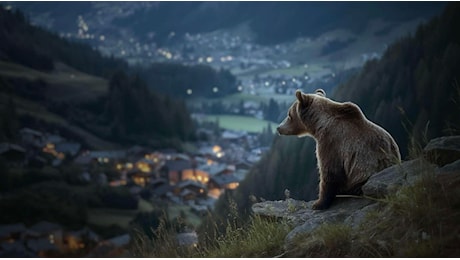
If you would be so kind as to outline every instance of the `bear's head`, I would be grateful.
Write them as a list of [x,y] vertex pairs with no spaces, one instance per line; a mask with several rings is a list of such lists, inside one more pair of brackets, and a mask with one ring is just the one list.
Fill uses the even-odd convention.
[[304,94],[298,89],[295,94],[297,99],[291,106],[288,111],[287,116],[280,124],[277,128],[278,134],[283,135],[295,135],[299,137],[308,135],[313,136],[317,122],[323,106],[321,104],[327,101],[325,91],[321,89],[317,89],[314,94]]

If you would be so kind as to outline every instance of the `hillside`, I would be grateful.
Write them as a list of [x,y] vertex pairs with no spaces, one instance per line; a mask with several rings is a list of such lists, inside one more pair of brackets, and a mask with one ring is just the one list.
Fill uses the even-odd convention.
[[22,12],[17,11],[13,12],[0,8],[0,47],[0,59],[6,61],[12,62],[43,71],[51,71],[54,67],[55,62],[59,61],[78,70],[92,75],[108,77],[111,71],[118,69],[127,69],[127,63],[121,60],[102,56],[98,51],[93,49],[89,46],[81,43],[68,41],[61,38],[55,34],[38,27],[31,25]]
[[[40,71],[15,63],[0,61],[0,76],[14,80],[43,81],[48,87],[43,95],[54,101],[60,101],[64,102],[69,101],[78,103],[81,102],[96,99],[107,94],[108,90],[108,82],[106,79],[83,73],[59,62],[54,65],[54,69],[48,72]],[[84,86],[84,91],[82,91],[82,86]]]
[[[166,145],[179,146],[181,141],[193,139],[193,125],[184,102],[177,99],[186,96],[186,89],[182,89],[181,96],[177,94],[178,88],[183,88],[186,81],[188,87],[194,87],[195,96],[200,96],[200,88],[207,88],[212,95],[211,87],[220,86],[219,96],[234,91],[235,79],[228,71],[216,71],[207,66],[191,67],[175,64],[156,64],[149,68],[139,68],[129,67],[123,60],[104,56],[87,45],[66,40],[41,28],[30,25],[22,13],[18,11],[9,11],[0,8],[0,66],[1,92],[5,97],[2,109],[8,109],[7,96],[20,108],[21,127],[35,125],[37,120],[46,124],[56,124],[71,131],[76,135],[95,136],[113,143],[135,144],[140,143],[161,147]],[[35,111],[26,109],[40,106],[45,113],[40,115]],[[101,147],[91,142],[91,137],[86,144],[90,146]],[[24,114],[33,117],[24,119]]]
[[[410,158],[411,152],[408,147],[416,149],[424,144],[425,140],[439,136],[458,133],[460,124],[458,113],[460,95],[458,83],[460,52],[460,40],[457,31],[460,5],[453,3],[447,7],[442,15],[435,18],[425,25],[420,26],[416,34],[402,39],[389,47],[381,59],[368,62],[361,71],[347,82],[339,86],[333,98],[340,101],[351,100],[359,104],[366,116],[384,127],[395,137],[404,158]],[[236,191],[233,196],[241,212],[248,212],[250,203],[247,198],[251,195],[270,200],[283,199],[285,188],[289,189],[293,198],[308,200],[316,198],[317,190],[317,173],[313,139],[309,138],[301,139],[283,136],[275,139],[269,152],[249,174]],[[224,216],[228,212],[226,198],[218,202],[217,210]]]

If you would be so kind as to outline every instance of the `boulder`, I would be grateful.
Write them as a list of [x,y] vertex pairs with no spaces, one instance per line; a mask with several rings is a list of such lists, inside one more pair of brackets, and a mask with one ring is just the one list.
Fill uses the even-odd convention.
[[375,198],[382,198],[386,196],[397,192],[402,187],[405,185],[412,185],[420,174],[434,172],[434,166],[423,159],[417,159],[409,161],[403,162],[385,169],[371,176],[365,185],[362,186],[363,195]]
[[[291,240],[295,238],[296,235],[312,231],[322,224],[327,223],[345,222],[354,227],[358,226],[364,218],[365,215],[370,208],[365,209],[368,206],[375,203],[375,201],[362,198],[337,198],[328,210],[312,210],[311,207],[314,201],[305,202],[292,199],[288,199],[283,201],[267,201],[254,204],[252,207],[254,214],[265,217],[272,217],[286,220],[290,224],[295,227],[286,237],[286,242],[288,246]],[[366,210],[359,212],[364,209]]]
[[447,136],[433,139],[428,143],[424,149],[424,158],[430,162],[442,167],[443,166],[453,162],[460,159],[460,136]]

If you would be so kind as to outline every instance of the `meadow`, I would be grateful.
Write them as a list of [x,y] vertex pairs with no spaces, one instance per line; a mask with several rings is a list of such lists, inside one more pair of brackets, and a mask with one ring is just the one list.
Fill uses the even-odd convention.
[[220,128],[237,131],[246,131],[250,133],[261,133],[269,124],[273,132],[276,128],[278,124],[265,120],[258,119],[253,117],[244,116],[226,115],[207,115],[204,119],[204,121],[214,122],[218,121]]

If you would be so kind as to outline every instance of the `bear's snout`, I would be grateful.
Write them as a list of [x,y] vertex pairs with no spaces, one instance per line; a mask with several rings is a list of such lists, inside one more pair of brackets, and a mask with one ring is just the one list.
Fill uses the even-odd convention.
[[280,131],[280,127],[279,125],[276,129],[278,135],[281,135]]

